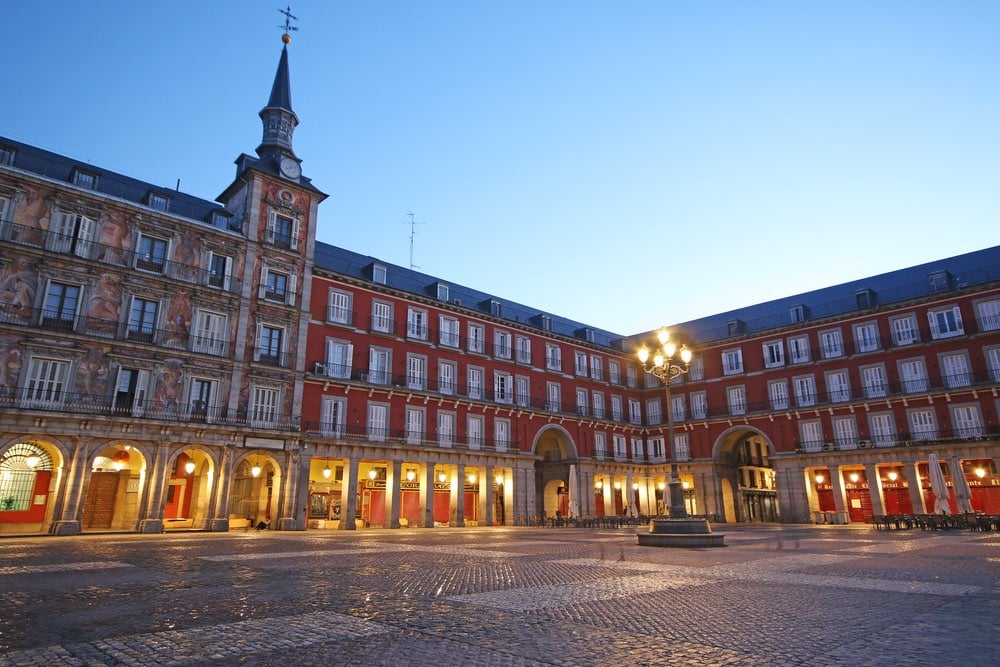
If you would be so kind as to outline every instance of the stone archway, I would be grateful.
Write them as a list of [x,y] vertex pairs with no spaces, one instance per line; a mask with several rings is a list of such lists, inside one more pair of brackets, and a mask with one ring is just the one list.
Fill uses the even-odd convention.
[[542,500],[537,510],[546,517],[555,517],[558,512],[563,515],[567,514],[567,495],[570,465],[577,461],[578,456],[575,444],[569,433],[563,428],[557,425],[549,425],[542,429],[535,438],[533,450],[538,458],[535,463],[535,479],[536,497]]
[[275,459],[265,453],[252,453],[243,458],[235,467],[229,500],[230,528],[244,526],[252,527],[274,528],[278,514],[281,495],[281,467]]
[[93,459],[88,470],[88,482],[81,515],[81,530],[91,531],[110,530],[136,530],[140,517],[140,501],[147,472],[146,459],[138,449],[126,444],[116,444],[100,450]]
[[48,443],[35,440],[16,440],[0,452],[0,532],[45,532],[51,520],[64,461],[61,451]]
[[780,518],[776,477],[771,458],[775,451],[773,445],[764,433],[747,426],[738,426],[727,430],[718,438],[713,449],[713,462],[720,487],[723,512],[727,519],[742,522],[778,522]]
[[163,503],[163,529],[205,529],[211,518],[211,507],[214,488],[214,461],[208,453],[197,447],[191,447],[178,452],[169,466]]

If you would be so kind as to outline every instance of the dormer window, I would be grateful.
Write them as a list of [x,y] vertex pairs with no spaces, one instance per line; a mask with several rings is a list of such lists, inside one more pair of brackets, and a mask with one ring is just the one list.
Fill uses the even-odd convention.
[[791,322],[796,323],[805,321],[808,316],[808,310],[806,306],[801,304],[791,306],[789,311]]
[[221,229],[229,229],[231,218],[230,216],[220,211],[212,211],[209,216],[210,222],[212,226]]
[[12,166],[13,164],[16,151],[14,149],[4,146],[0,146],[0,165],[7,166]]
[[386,284],[387,280],[387,267],[379,264],[374,264],[372,268],[372,277],[373,281],[379,284]]
[[952,283],[952,276],[948,271],[944,270],[931,272],[929,275],[930,288],[935,292],[944,291],[951,289]]
[[741,320],[731,320],[726,323],[727,335],[733,336],[744,332],[745,326],[744,322]]
[[169,210],[169,198],[163,195],[151,192],[147,197],[147,205],[152,208],[159,211],[166,212]]
[[496,299],[491,299],[489,302],[490,313],[493,315],[498,317],[501,316],[502,312],[501,302]]
[[437,298],[442,301],[449,301],[450,292],[449,285],[441,283],[437,283],[436,289],[437,293]]
[[855,292],[856,305],[858,309],[867,309],[875,306],[875,293],[870,289],[864,289]]
[[96,174],[78,169],[74,170],[72,180],[74,184],[82,188],[93,190],[96,186],[97,178]]
[[543,314],[541,317],[541,328],[545,331],[552,331],[552,316]]

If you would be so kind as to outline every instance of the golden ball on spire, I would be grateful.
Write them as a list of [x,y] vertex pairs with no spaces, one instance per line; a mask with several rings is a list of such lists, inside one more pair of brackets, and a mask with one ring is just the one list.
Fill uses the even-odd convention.
[[290,43],[291,39],[290,35],[288,33],[284,33],[281,38],[282,42],[286,45]]

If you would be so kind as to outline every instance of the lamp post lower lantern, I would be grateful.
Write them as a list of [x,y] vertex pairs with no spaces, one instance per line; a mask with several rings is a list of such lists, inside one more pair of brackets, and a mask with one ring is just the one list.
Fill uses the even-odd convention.
[[689,518],[685,505],[683,485],[679,473],[679,458],[674,433],[674,419],[671,395],[671,382],[688,372],[693,353],[685,344],[679,348],[670,339],[669,331],[662,329],[657,334],[659,346],[653,353],[645,344],[638,350],[637,355],[644,372],[657,378],[664,384],[666,405],[668,443],[670,455],[670,469],[664,501],[665,506],[669,503],[669,518],[653,518],[650,523],[649,532],[638,534],[639,544],[650,546],[686,546],[690,547],[723,546],[724,534],[712,533],[708,520]]

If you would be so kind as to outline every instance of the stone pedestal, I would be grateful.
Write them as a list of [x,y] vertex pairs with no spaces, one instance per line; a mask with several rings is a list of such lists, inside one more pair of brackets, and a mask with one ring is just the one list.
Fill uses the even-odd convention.
[[637,534],[639,546],[684,547],[723,547],[725,534],[713,533],[707,520],[700,519],[651,519],[649,528],[649,532]]
[[217,518],[210,521],[208,525],[208,530],[212,532],[228,532],[230,527],[228,518]]
[[51,526],[49,531],[51,535],[63,536],[68,535],[77,535],[81,533],[81,525],[79,521],[56,521]]
[[296,530],[304,530],[305,526],[299,528],[295,519],[290,517],[284,517],[278,519],[276,527],[277,530],[289,531]]
[[139,532],[146,534],[164,533],[164,522],[160,519],[145,519],[140,521]]

